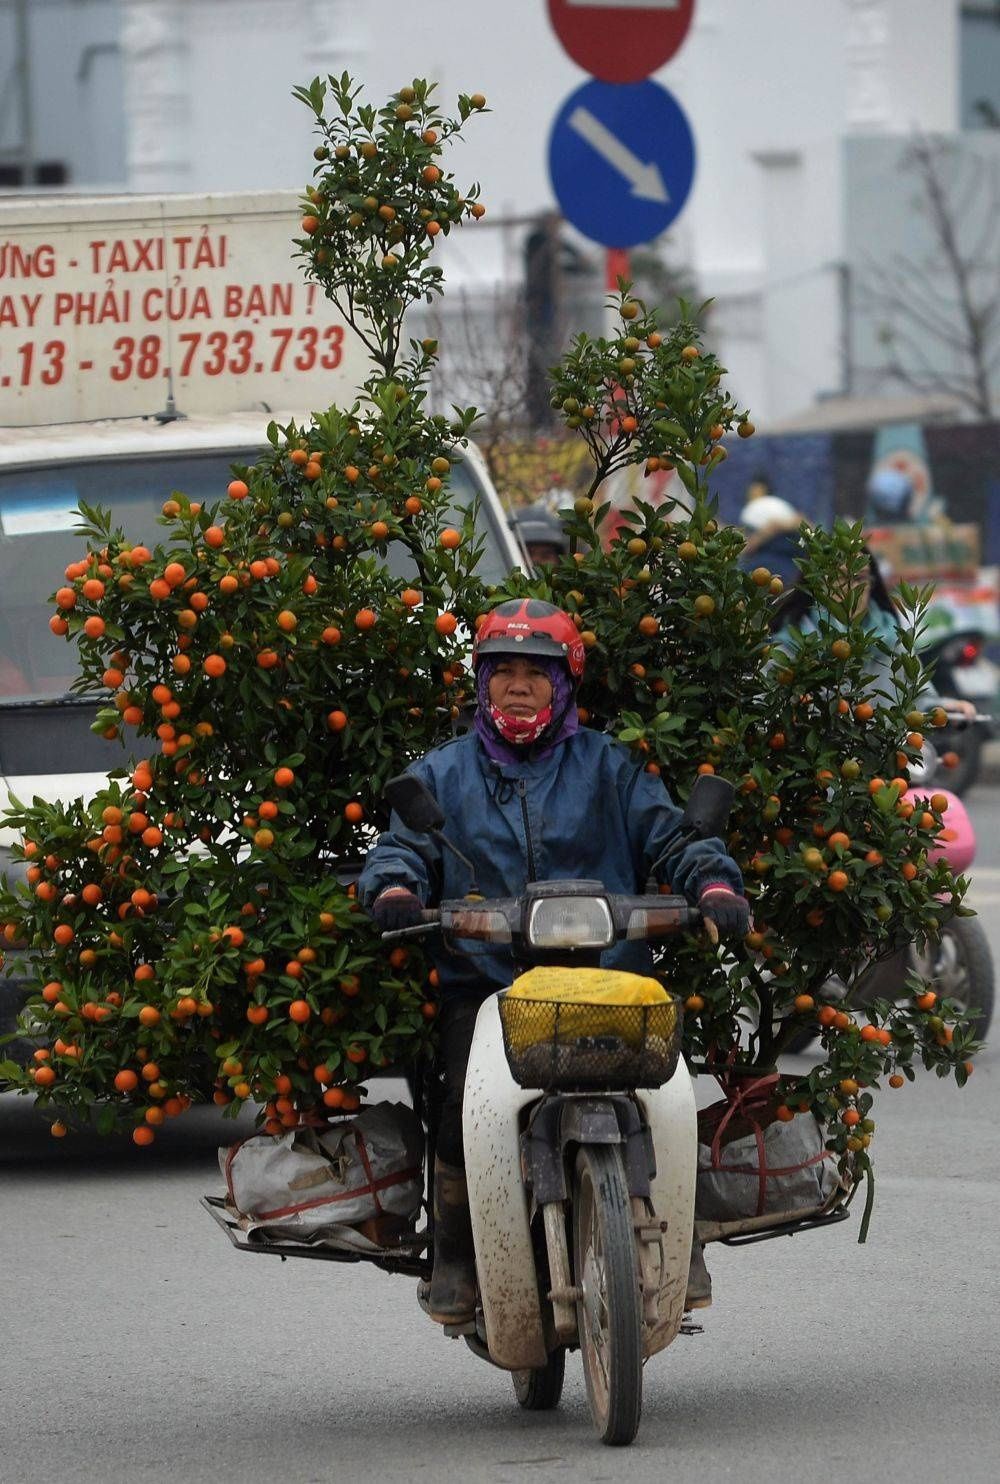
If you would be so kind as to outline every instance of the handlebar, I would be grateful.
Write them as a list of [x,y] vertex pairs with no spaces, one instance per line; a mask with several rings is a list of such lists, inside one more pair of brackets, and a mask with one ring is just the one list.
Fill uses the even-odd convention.
[[994,719],[991,715],[977,712],[971,716],[966,713],[947,711],[948,725],[963,727],[974,724],[992,724]]
[[[590,936],[574,942],[570,930],[563,939],[551,925],[547,932],[535,926],[534,909],[540,898],[530,896],[492,900],[469,898],[446,901],[438,908],[421,910],[419,923],[382,933],[383,943],[418,938],[438,927],[452,938],[492,942],[515,947],[522,943],[535,950],[574,952],[586,947],[601,948],[601,939],[594,940],[594,922],[590,923]],[[585,896],[578,891],[561,899],[565,904],[597,901],[606,905],[598,926],[609,935],[603,946],[609,948],[617,941],[643,941],[671,936],[683,930],[702,926],[702,913],[683,897],[650,894],[638,896],[594,892]]]
[[995,719],[993,716],[976,711],[974,714],[942,705],[941,709],[945,712],[947,719],[946,725],[961,729],[974,724],[993,724]]

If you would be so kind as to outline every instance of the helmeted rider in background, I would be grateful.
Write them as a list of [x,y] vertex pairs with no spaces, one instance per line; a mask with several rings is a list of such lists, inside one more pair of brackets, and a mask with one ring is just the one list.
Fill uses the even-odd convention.
[[569,552],[569,541],[560,516],[544,499],[531,505],[518,508],[509,516],[509,523],[533,568],[553,565]]
[[[473,651],[478,703],[473,730],[430,751],[409,769],[433,792],[445,816],[448,837],[475,865],[478,890],[486,898],[520,896],[529,880],[600,879],[610,893],[640,893],[651,873],[698,906],[706,921],[723,934],[744,934],[750,918],[739,869],[718,839],[689,840],[681,831],[681,815],[661,781],[608,735],[580,727],[575,695],[584,671],[584,647],[571,617],[537,598],[503,601],[480,625]],[[464,1168],[462,1098],[476,1016],[484,998],[511,985],[515,971],[511,952],[493,944],[457,952],[434,940],[428,946],[441,982],[440,1053],[445,1086],[436,1143],[434,1262],[428,1308],[438,1323],[461,1323],[474,1316],[476,1293],[473,1245]],[[470,885],[467,868],[429,837],[408,831],[396,816],[370,852],[359,883],[359,898],[384,932],[418,923],[422,908],[465,895]],[[604,965],[643,974],[653,969],[647,944],[621,942],[603,955]]]

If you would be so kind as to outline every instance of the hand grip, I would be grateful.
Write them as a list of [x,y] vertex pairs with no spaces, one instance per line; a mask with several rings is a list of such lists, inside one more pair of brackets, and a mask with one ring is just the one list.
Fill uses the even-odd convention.
[[381,941],[388,942],[419,937],[427,933],[429,929],[440,923],[440,909],[422,909],[420,923],[400,929],[383,932],[381,936]]

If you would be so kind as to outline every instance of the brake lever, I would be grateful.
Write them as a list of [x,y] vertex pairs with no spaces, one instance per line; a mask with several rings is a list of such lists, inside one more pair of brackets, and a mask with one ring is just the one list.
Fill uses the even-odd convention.
[[428,933],[432,925],[428,924],[419,924],[395,930],[384,931],[379,940],[385,943],[420,937]]

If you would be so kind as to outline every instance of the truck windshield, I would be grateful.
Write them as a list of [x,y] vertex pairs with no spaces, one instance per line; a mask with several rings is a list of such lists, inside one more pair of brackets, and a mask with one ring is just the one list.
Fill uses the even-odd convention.
[[[164,500],[177,491],[202,504],[215,502],[231,477],[230,465],[254,463],[257,450],[226,450],[217,453],[97,459],[40,468],[0,468],[0,700],[53,698],[64,694],[77,676],[74,647],[51,633],[47,624],[53,609],[48,596],[63,583],[65,566],[81,557],[83,545],[76,531],[78,502],[110,509],[115,523],[133,540],[153,544],[162,530],[155,523]],[[508,572],[505,549],[489,505],[479,506],[478,528],[485,541],[480,571],[485,583],[499,583]],[[455,507],[469,506],[479,494],[478,478],[470,465],[461,461],[452,471]],[[389,546],[388,566],[402,580],[416,575],[405,548]]]

